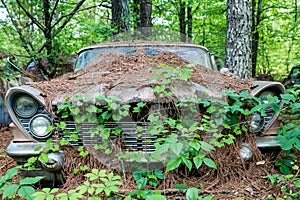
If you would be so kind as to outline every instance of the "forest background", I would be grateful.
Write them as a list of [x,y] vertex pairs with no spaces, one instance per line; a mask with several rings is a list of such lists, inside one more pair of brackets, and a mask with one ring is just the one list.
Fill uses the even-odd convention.
[[[224,0],[175,0],[171,1],[163,0],[113,0],[109,1],[83,0],[74,1],[70,0],[62,1],[58,0],[54,1],[46,0],[41,1],[31,0],[1,0],[0,7],[1,16],[0,21],[0,52],[17,55],[21,66],[25,66],[31,61],[46,57],[50,63],[54,64],[62,61],[55,58],[75,54],[78,49],[85,46],[112,40],[112,36],[119,32],[133,30],[140,27],[151,27],[152,33],[163,29],[167,34],[180,33],[189,37],[182,37],[178,40],[192,42],[205,46],[217,57],[224,61],[226,50],[226,14],[228,2]],[[252,65],[253,69],[252,76],[260,74],[272,75],[277,80],[287,76],[291,67],[299,62],[299,36],[298,32],[299,22],[299,4],[298,0],[267,1],[259,0],[246,0],[251,4],[252,16],[250,23],[252,24]],[[55,70],[49,72],[50,77],[55,75]]]

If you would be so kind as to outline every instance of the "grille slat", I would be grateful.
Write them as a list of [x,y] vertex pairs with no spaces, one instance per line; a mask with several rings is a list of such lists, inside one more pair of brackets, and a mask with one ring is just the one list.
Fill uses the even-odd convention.
[[[121,122],[119,123],[109,122],[105,124],[104,128],[110,130],[111,132],[115,129],[118,128],[122,129],[120,135],[110,135],[110,141],[114,142],[118,137],[122,142],[127,150],[134,151],[145,151],[149,152],[155,150],[154,143],[162,135],[150,135],[146,133],[150,123],[142,122],[143,123],[129,122]],[[97,128],[97,124],[88,123],[82,124],[76,124],[73,122],[68,122],[64,131],[68,131],[71,134],[76,132],[76,128],[80,127],[78,134],[79,138],[79,141],[73,143],[74,146],[81,145],[85,145],[89,146],[102,143],[102,140],[99,134],[101,134],[101,128],[97,130],[97,134],[92,138],[89,132]],[[67,139],[70,139],[70,136],[64,136],[63,131],[59,131],[58,135]],[[137,126],[141,127],[139,134],[136,130]]]

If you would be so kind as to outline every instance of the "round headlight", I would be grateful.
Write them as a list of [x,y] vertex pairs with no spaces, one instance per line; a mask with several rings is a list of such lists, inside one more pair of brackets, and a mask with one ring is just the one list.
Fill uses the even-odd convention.
[[37,101],[34,100],[31,96],[27,95],[20,95],[22,96],[18,96],[14,101],[13,108],[17,115],[27,118],[32,116],[36,113],[38,109],[38,105]]
[[47,130],[49,126],[53,125],[51,120],[48,116],[44,115],[36,115],[35,117],[31,119],[30,124],[30,129],[34,137],[38,138],[39,139],[43,139],[48,137],[51,133],[51,131]]
[[259,113],[255,113],[252,115],[251,124],[251,129],[253,132],[257,132],[261,130],[260,129],[263,127],[264,121],[264,117],[262,117]]
[[265,104],[268,104],[268,97],[271,96],[269,97],[276,96],[275,92],[269,90],[267,91],[262,92],[259,96],[259,98],[261,98]]

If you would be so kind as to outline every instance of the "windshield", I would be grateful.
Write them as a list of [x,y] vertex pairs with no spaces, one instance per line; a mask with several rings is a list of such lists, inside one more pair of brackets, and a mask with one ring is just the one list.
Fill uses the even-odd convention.
[[210,56],[206,49],[199,46],[193,45],[190,46],[186,45],[176,45],[165,45],[161,46],[153,45],[155,46],[148,45],[142,46],[144,45],[132,46],[101,46],[90,49],[84,50],[80,53],[77,59],[74,69],[76,71],[80,70],[87,66],[91,64],[96,60],[95,57],[105,53],[127,54],[134,54],[139,50],[143,50],[147,56],[153,56],[162,52],[169,52],[174,53],[183,58],[187,60],[192,64],[197,65],[199,64],[208,68],[213,69],[211,61]]

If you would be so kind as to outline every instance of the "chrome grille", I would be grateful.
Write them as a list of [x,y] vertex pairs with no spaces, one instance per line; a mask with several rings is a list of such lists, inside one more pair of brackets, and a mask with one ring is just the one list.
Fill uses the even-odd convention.
[[[155,135],[151,135],[147,133],[148,128],[151,124],[147,122],[108,122],[104,124],[104,129],[109,130],[111,134],[109,139],[113,142],[118,139],[121,143],[125,150],[134,151],[141,151],[150,152],[155,150],[154,144],[158,138],[162,137],[162,134]],[[92,146],[90,145],[102,144],[102,139],[99,134],[101,130],[92,137],[90,131],[97,128],[99,124],[87,123],[83,123],[77,124],[73,122],[67,122],[66,128],[64,130],[57,132],[57,134],[53,135],[54,142],[59,138],[65,138],[69,140],[71,145],[77,146],[81,145]],[[73,134],[78,134],[80,140],[76,141],[71,141],[70,137]],[[121,132],[120,135],[116,135],[112,134],[112,133],[115,128],[120,128]],[[141,127],[139,133],[137,133],[137,126]]]

